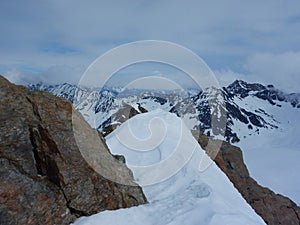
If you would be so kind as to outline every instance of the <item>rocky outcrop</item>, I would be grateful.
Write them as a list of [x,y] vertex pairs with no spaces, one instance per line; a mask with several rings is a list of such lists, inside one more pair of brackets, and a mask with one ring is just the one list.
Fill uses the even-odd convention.
[[[198,141],[201,146],[227,176],[249,204],[250,204],[257,214],[261,216],[268,225],[300,225],[300,208],[296,204],[286,197],[275,193],[267,188],[261,186],[252,178],[250,176],[246,166],[243,161],[242,151],[237,147],[225,142],[219,143],[222,141],[216,140],[211,140],[204,134],[198,131],[192,131],[193,135]],[[221,147],[219,152],[218,150],[220,145]]]
[[[0,224],[7,225],[28,224],[68,224],[78,217],[93,214],[108,209],[115,209],[133,206],[146,203],[146,199],[140,187],[134,185],[132,173],[125,165],[122,160],[118,160],[111,155],[100,134],[90,128],[79,113],[74,109],[69,101],[53,96],[47,92],[31,91],[24,87],[14,85],[0,76]],[[79,149],[78,144],[83,140],[89,140],[88,145],[80,145],[81,148],[93,146],[93,140],[86,134],[92,134],[98,137],[97,145],[90,148],[98,155],[96,172],[92,164],[88,164],[83,155],[84,149]],[[110,180],[108,176],[116,177],[120,176],[133,185],[124,185]],[[81,127],[81,130],[74,133],[74,126]],[[77,119],[74,125],[74,118]],[[102,173],[98,174],[100,169]]]
[[119,126],[126,121],[132,117],[140,113],[144,113],[148,111],[145,109],[138,103],[138,111],[134,108],[131,106],[127,104],[124,104],[122,108],[121,108],[104,122],[101,127],[98,128],[102,130],[102,132],[101,132],[103,136],[106,136],[112,132]]

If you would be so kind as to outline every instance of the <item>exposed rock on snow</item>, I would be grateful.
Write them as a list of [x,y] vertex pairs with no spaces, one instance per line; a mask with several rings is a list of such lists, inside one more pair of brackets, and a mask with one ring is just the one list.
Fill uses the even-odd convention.
[[[136,186],[126,186],[115,183],[99,175],[87,164],[78,148],[74,135],[72,116],[76,118],[80,129],[76,135],[83,138],[86,133],[92,133],[98,137],[98,146],[93,147],[101,157],[99,166],[103,165],[103,171],[112,174],[120,172],[124,179],[133,180],[132,173],[120,159],[118,164],[108,164],[115,158],[110,153],[100,134],[90,128],[81,115],[74,109],[69,101],[54,96],[46,92],[29,91],[26,87],[13,85],[0,76],[0,224],[7,225],[28,224],[68,224],[79,216],[90,215],[104,210],[111,209],[125,208],[145,203],[146,199],[140,187]],[[91,141],[90,145],[95,144]]]
[[104,121],[98,129],[102,130],[103,137],[104,136],[105,136],[112,132],[114,130],[121,124],[133,116],[137,115],[137,114],[146,112],[148,111],[139,105],[138,105],[137,109],[127,104],[124,104],[123,108],[120,108],[117,112],[112,115],[105,121]]

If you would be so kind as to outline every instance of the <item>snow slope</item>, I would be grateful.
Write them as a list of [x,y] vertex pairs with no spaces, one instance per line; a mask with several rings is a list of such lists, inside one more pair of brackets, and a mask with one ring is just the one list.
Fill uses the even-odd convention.
[[235,144],[240,146],[243,151],[244,159],[251,176],[260,184],[269,188],[275,192],[289,197],[292,200],[298,205],[300,205],[300,165],[299,161],[300,157],[300,109],[291,107],[290,103],[280,102],[281,108],[275,105],[267,104],[263,101],[249,96],[244,100],[244,104],[247,104],[246,107],[252,107],[253,111],[259,108],[267,112],[269,112],[278,123],[278,129],[261,129],[258,134],[253,131],[253,135],[249,135],[249,130],[245,130],[245,127],[241,126],[236,126],[232,128],[242,136],[246,136],[246,138],[241,138],[241,142]]
[[[154,110],[154,111],[136,116],[127,121],[107,137],[107,143],[113,154],[124,154],[127,161],[127,165],[133,170],[136,180],[145,181],[162,181],[151,185],[142,186],[149,203],[149,204],[139,206],[127,209],[122,209],[114,211],[105,211],[89,217],[83,217],[77,220],[73,225],[99,225],[103,224],[122,225],[165,225],[169,224],[176,225],[197,225],[201,224],[210,225],[217,225],[264,224],[263,221],[246,202],[234,187],[230,181],[212,161],[210,166],[205,171],[199,172],[199,161],[205,157],[204,152],[192,136],[188,129],[183,125],[182,120],[175,115],[161,110]],[[157,174],[159,179],[152,175],[147,177],[145,173],[140,173],[140,168],[154,165],[164,164],[169,157],[175,153],[175,148],[180,152],[189,149],[195,150],[187,164],[181,167],[182,160],[172,165],[172,170],[180,169],[178,173],[165,180],[166,176],[165,171],[161,171]],[[125,143],[127,138],[122,139],[123,131],[127,131],[129,126],[131,133],[136,137],[137,143],[133,141]],[[153,149],[143,149],[148,151],[142,152],[137,149],[138,143],[149,142],[148,146],[153,146]],[[180,145],[181,140],[184,146]],[[162,134],[156,136],[155,133]],[[148,171],[149,175],[153,171]]]

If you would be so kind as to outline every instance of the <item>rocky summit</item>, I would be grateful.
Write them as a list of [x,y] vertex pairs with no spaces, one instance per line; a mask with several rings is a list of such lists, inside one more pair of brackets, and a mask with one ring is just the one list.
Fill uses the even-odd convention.
[[[0,225],[35,224],[69,224],[78,217],[90,215],[104,210],[130,207],[145,203],[146,199],[141,188],[134,184],[131,172],[119,157],[111,155],[101,135],[97,131],[90,128],[81,115],[73,107],[69,101],[52,95],[47,92],[39,91],[31,91],[24,87],[15,85],[0,76],[0,180]],[[97,153],[97,170],[85,160],[82,153],[93,144],[91,143],[84,144],[78,147],[80,140],[85,139],[85,134],[94,134],[99,140],[92,150]],[[134,185],[123,185],[110,180],[107,176],[100,175],[99,170],[114,177],[121,173],[121,177]],[[74,118],[76,118],[76,123],[79,128],[74,136]]]

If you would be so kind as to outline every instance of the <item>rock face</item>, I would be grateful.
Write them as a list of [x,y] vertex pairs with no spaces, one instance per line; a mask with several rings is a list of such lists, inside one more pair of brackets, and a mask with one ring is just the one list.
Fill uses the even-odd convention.
[[250,204],[257,214],[261,216],[268,225],[276,225],[280,224],[285,225],[300,225],[300,208],[296,204],[286,197],[275,193],[267,188],[261,186],[252,178],[250,176],[246,166],[243,161],[242,151],[238,148],[226,142],[222,142],[220,151],[218,151],[217,146],[220,146],[220,141],[209,140],[207,136],[198,131],[193,131],[193,135],[198,141],[201,146],[227,176],[249,204]]
[[[108,209],[115,209],[133,206],[146,203],[146,199],[140,187],[123,185],[112,181],[106,176],[99,175],[94,169],[92,165],[87,163],[78,146],[78,142],[82,139],[91,141],[91,138],[84,135],[92,133],[100,140],[93,149],[98,155],[97,168],[107,175],[116,176],[120,175],[134,185],[132,174],[122,161],[111,155],[100,134],[90,128],[79,113],[75,111],[69,101],[53,96],[46,92],[30,91],[24,87],[14,85],[0,76],[0,224],[6,225],[27,224],[68,224],[80,216],[89,215]],[[74,114],[82,130],[74,134]],[[90,145],[81,145],[85,147]]]
[[102,124],[104,126],[98,128],[102,130],[102,132],[101,132],[103,136],[106,136],[116,129],[119,126],[130,118],[140,113],[144,113],[148,111],[139,105],[141,104],[138,104],[139,113],[135,108],[127,104],[124,104],[123,108],[120,108],[116,113],[111,116]]

